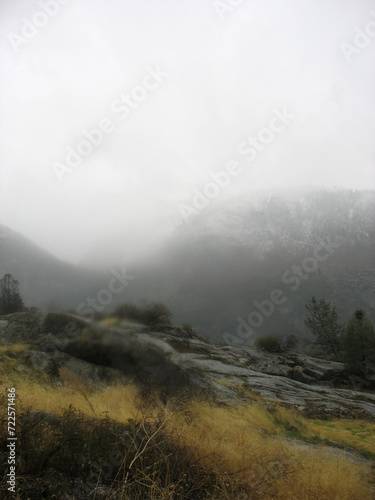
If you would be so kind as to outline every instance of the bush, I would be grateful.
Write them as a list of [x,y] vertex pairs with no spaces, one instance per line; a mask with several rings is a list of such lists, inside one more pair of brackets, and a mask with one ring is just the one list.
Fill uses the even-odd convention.
[[183,322],[181,329],[186,333],[189,335],[194,335],[196,333],[193,328],[191,324],[185,322],[184,324]]
[[318,347],[313,347],[308,353],[309,356],[325,360],[331,361],[333,357],[329,355],[322,349]]
[[170,325],[171,321],[172,313],[165,304],[161,303],[154,303],[147,306],[145,310],[145,316],[147,324],[154,325],[158,324]]
[[276,352],[278,353],[282,352],[282,348],[280,339],[278,336],[274,335],[267,335],[257,339],[254,344],[256,348],[257,348],[264,351],[271,352]]
[[115,310],[114,315],[120,318],[128,319],[146,324],[150,326],[167,325],[171,325],[172,313],[164,303],[151,303],[144,307],[143,309],[133,304],[124,304]]
[[296,336],[293,334],[289,334],[283,342],[281,347],[283,351],[288,351],[292,350],[296,348],[298,344],[298,340]]

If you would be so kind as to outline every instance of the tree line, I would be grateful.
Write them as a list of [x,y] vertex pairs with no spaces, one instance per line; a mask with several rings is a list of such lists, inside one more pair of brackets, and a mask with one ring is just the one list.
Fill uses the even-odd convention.
[[[345,363],[350,374],[366,377],[375,371],[375,332],[373,324],[367,317],[365,311],[360,309],[355,311],[353,315],[346,324],[339,321],[338,315],[334,306],[324,299],[318,300],[313,296],[310,301],[306,304],[307,316],[305,323],[313,335],[315,346],[319,348],[319,354],[315,351],[313,355]],[[296,347],[298,340],[296,336],[290,334],[283,342],[278,335],[263,335],[254,342],[255,347],[269,352],[280,353],[292,350]]]
[[314,296],[306,305],[308,315],[305,323],[315,337],[316,344],[332,359],[339,361],[345,362],[350,372],[360,376],[366,376],[370,369],[375,363],[375,334],[374,327],[371,321],[367,318],[366,313],[362,309],[356,310],[352,316],[346,324],[340,322],[335,307],[324,299],[317,300]]
[[[365,376],[375,368],[375,332],[373,324],[367,317],[365,311],[358,309],[346,324],[340,322],[335,307],[324,299],[317,300],[314,296],[310,301],[306,304],[307,316],[305,323],[315,338],[315,344],[320,347],[323,353],[331,359],[346,363],[349,371],[354,374],[361,376]],[[125,304],[121,306],[114,312],[116,316],[143,322],[150,325],[161,324],[170,325],[172,314],[164,304],[157,303],[149,305],[143,309],[132,304]],[[19,282],[8,272],[0,281],[0,314],[5,315],[26,310],[19,290]],[[255,345],[260,348],[272,352],[280,352],[292,349],[296,346],[297,338],[291,334],[282,344],[277,336],[268,335],[257,339]]]

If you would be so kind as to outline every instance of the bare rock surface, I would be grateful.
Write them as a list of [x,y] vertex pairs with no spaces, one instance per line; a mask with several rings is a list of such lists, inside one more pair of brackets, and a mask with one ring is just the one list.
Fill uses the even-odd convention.
[[[198,340],[191,340],[189,344],[193,352],[179,352],[175,348],[171,353],[171,346],[167,338],[155,332],[141,334],[139,338],[146,343],[155,345],[161,349],[161,342],[164,342],[164,351],[174,363],[189,370],[191,374],[197,373],[203,375],[218,399],[225,401],[237,399],[237,387],[245,387],[271,401],[291,405],[312,416],[361,416],[375,419],[375,394],[321,385],[325,381],[333,381],[343,376],[345,365],[296,354],[285,356],[261,352],[251,348],[225,347],[210,345]],[[209,352],[199,353],[201,343],[206,351],[209,345]],[[295,377],[296,372],[300,378]]]
[[[151,383],[181,391],[198,390],[209,394],[219,402],[232,403],[240,400],[244,392],[258,394],[271,403],[290,405],[306,414],[317,418],[352,417],[375,418],[375,394],[361,390],[351,390],[342,388],[348,380],[342,363],[323,360],[296,353],[278,354],[268,353],[247,347],[213,345],[176,327],[163,327],[153,330],[142,324],[123,321],[117,326],[106,326],[95,323],[87,323],[81,318],[64,314],[43,318],[35,314],[35,324],[30,316],[20,317],[19,329],[15,318],[5,326],[1,339],[5,343],[20,341],[29,342],[32,347],[25,355],[31,365],[38,371],[52,372],[64,366],[73,372],[94,381],[131,376],[147,386]],[[70,324],[70,330],[76,333],[65,335],[66,324]],[[77,329],[71,329],[71,324],[77,321]]]

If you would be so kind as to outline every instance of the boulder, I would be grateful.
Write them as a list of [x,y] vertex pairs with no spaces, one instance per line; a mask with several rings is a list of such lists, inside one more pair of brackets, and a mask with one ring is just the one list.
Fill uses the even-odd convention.
[[57,375],[57,366],[55,362],[51,358],[49,354],[44,352],[32,350],[29,350],[22,354],[22,359],[28,364],[36,371],[40,373],[45,373],[48,375]]
[[[375,395],[366,391],[368,381],[357,381],[359,390],[355,391],[336,387],[344,382],[354,385],[345,372],[345,366],[341,363],[319,359],[296,353],[277,354],[260,351],[250,347],[222,346],[210,344],[199,338],[189,337],[179,328],[169,327],[159,331],[140,324],[133,325],[127,322],[119,326],[106,326],[87,322],[71,315],[58,313],[47,315],[42,324],[40,313],[28,312],[11,317],[5,329],[11,337],[21,341],[28,339],[33,348],[22,355],[26,362],[40,373],[57,374],[59,368],[65,367],[78,376],[93,382],[120,379],[126,377],[135,379],[146,388],[156,385],[172,392],[185,393],[193,391],[210,395],[218,402],[230,404],[250,394],[259,394],[269,404],[285,404],[316,418],[337,417],[356,417],[375,418]],[[65,335],[67,325],[72,322],[78,326],[73,333]],[[18,324],[21,330],[17,335]]]
[[42,314],[38,311],[27,311],[13,314],[8,316],[7,325],[3,328],[2,337],[6,342],[13,343],[29,343],[37,339],[42,334]]
[[50,313],[45,316],[43,323],[43,329],[45,334],[59,335],[60,337],[69,338],[74,338],[80,335],[82,331],[88,324],[85,320],[77,316],[64,313]]

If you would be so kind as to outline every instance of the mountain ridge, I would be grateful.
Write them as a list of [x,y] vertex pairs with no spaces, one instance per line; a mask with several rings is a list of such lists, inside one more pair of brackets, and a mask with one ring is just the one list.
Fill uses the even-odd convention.
[[[217,212],[213,205],[184,225],[176,227],[174,234],[166,241],[163,252],[156,252],[153,259],[131,265],[126,268],[135,278],[122,294],[115,295],[106,308],[112,309],[124,302],[164,302],[173,311],[176,323],[183,323],[187,317],[197,331],[217,342],[222,342],[224,333],[235,335],[239,316],[245,320],[254,307],[253,303],[268,299],[274,289],[280,289],[287,297],[285,304],[276,307],[272,315],[256,331],[256,336],[268,333],[305,335],[304,306],[312,295],[329,300],[337,307],[339,315],[345,322],[356,309],[362,308],[366,310],[371,320],[375,322],[375,192],[342,190],[332,191],[311,190],[306,193],[296,193],[284,197],[273,194],[257,197],[252,200],[238,200],[237,204]],[[88,261],[85,268],[64,263],[1,225],[0,231],[10,233],[1,246],[0,273],[10,272],[18,279],[27,304],[45,308],[50,299],[54,299],[60,307],[74,309],[87,297],[107,287],[110,273],[91,269]],[[303,262],[313,263],[315,249],[321,240],[338,242],[332,253],[301,281],[298,290],[292,290],[283,278],[288,271],[291,280]],[[121,256],[121,241],[105,240],[105,246],[116,249]]]

